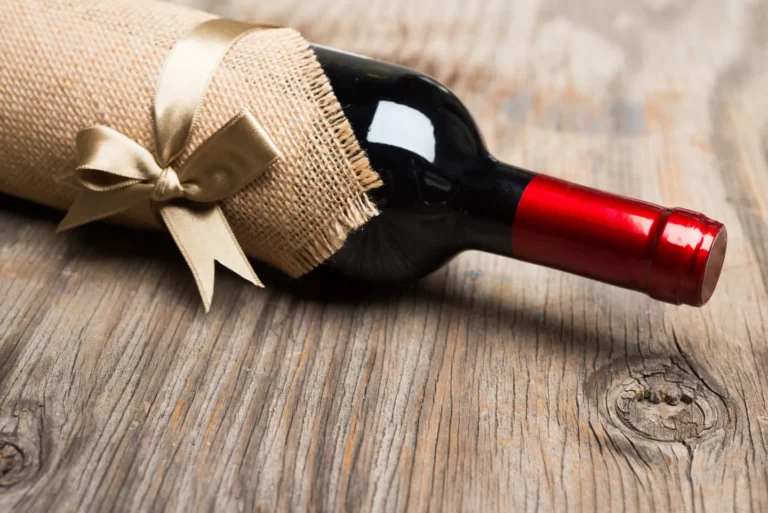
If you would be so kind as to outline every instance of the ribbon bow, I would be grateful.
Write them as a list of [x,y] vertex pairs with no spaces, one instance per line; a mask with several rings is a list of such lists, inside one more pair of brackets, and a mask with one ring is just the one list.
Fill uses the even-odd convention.
[[88,127],[77,134],[76,143],[78,165],[74,177],[83,189],[83,194],[72,206],[59,226],[59,230],[68,229],[116,214],[143,202],[150,201],[162,218],[193,273],[206,310],[209,310],[214,288],[216,260],[255,285],[262,286],[234,236],[217,202],[231,196],[267,169],[279,156],[278,150],[251,113],[245,110],[233,118],[197,148],[177,170],[172,165],[186,145],[194,123],[195,115],[211,76],[229,49],[242,37],[258,27],[236,21],[215,19],[202,23],[188,36],[177,42],[167,57],[155,97],[154,112],[157,155],[153,154],[120,132],[104,126]]

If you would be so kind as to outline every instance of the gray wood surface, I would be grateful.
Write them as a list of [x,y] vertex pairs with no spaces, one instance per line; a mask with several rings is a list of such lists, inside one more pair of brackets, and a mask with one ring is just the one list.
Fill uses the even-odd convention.
[[468,252],[422,282],[403,289],[376,291],[315,277],[298,284],[267,274],[270,287],[259,291],[221,270],[211,314],[205,316],[183,261],[166,236],[95,226],[56,236],[59,214],[0,196],[0,512],[105,511],[579,511],[768,512],[768,209],[768,10],[762,1],[674,0],[568,2],[564,0],[420,0],[185,1],[228,16],[294,25],[310,39],[424,69],[456,90],[476,116],[493,151],[504,160],[575,181],[660,203],[700,210],[728,225],[729,252],[719,290],[705,309],[667,306],[630,292],[489,255]]

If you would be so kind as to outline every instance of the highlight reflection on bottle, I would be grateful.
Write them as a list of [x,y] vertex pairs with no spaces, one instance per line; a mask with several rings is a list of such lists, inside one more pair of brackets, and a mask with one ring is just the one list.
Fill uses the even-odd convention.
[[433,271],[462,250],[476,249],[536,263],[638,291],[668,303],[701,306],[709,300],[720,275],[727,245],[725,226],[702,215],[683,209],[668,209],[537,174],[499,162],[488,153],[478,129],[468,111],[450,91],[436,81],[416,71],[319,46],[313,47],[358,139],[385,185],[371,193],[383,213],[350,237],[346,244],[327,265],[351,277],[380,281],[415,280]]

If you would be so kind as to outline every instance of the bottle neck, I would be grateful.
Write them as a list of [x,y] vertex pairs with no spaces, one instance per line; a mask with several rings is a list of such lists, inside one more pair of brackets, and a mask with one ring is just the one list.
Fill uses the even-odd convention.
[[488,183],[493,185],[484,201],[468,201],[464,233],[468,247],[511,257],[647,293],[654,298],[675,304],[704,305],[713,292],[722,267],[726,246],[727,235],[723,225],[702,215],[682,209],[669,209],[542,175],[538,175],[499,163],[494,163],[489,169]]
[[490,158],[483,162],[482,169],[461,174],[472,182],[464,189],[470,191],[460,200],[458,208],[466,213],[462,223],[462,236],[466,249],[474,249],[514,258],[511,244],[512,232],[519,203],[527,187],[537,174]]

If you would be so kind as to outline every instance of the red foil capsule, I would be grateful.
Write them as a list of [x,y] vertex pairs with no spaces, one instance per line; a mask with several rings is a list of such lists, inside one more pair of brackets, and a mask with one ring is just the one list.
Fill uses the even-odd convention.
[[547,266],[623,287],[644,292],[656,299],[675,304],[701,306],[708,301],[715,289],[723,264],[727,242],[727,232],[723,225],[700,214],[682,209],[668,209],[640,201],[600,191],[538,174],[527,186],[517,207],[512,234],[512,250],[515,258]]

